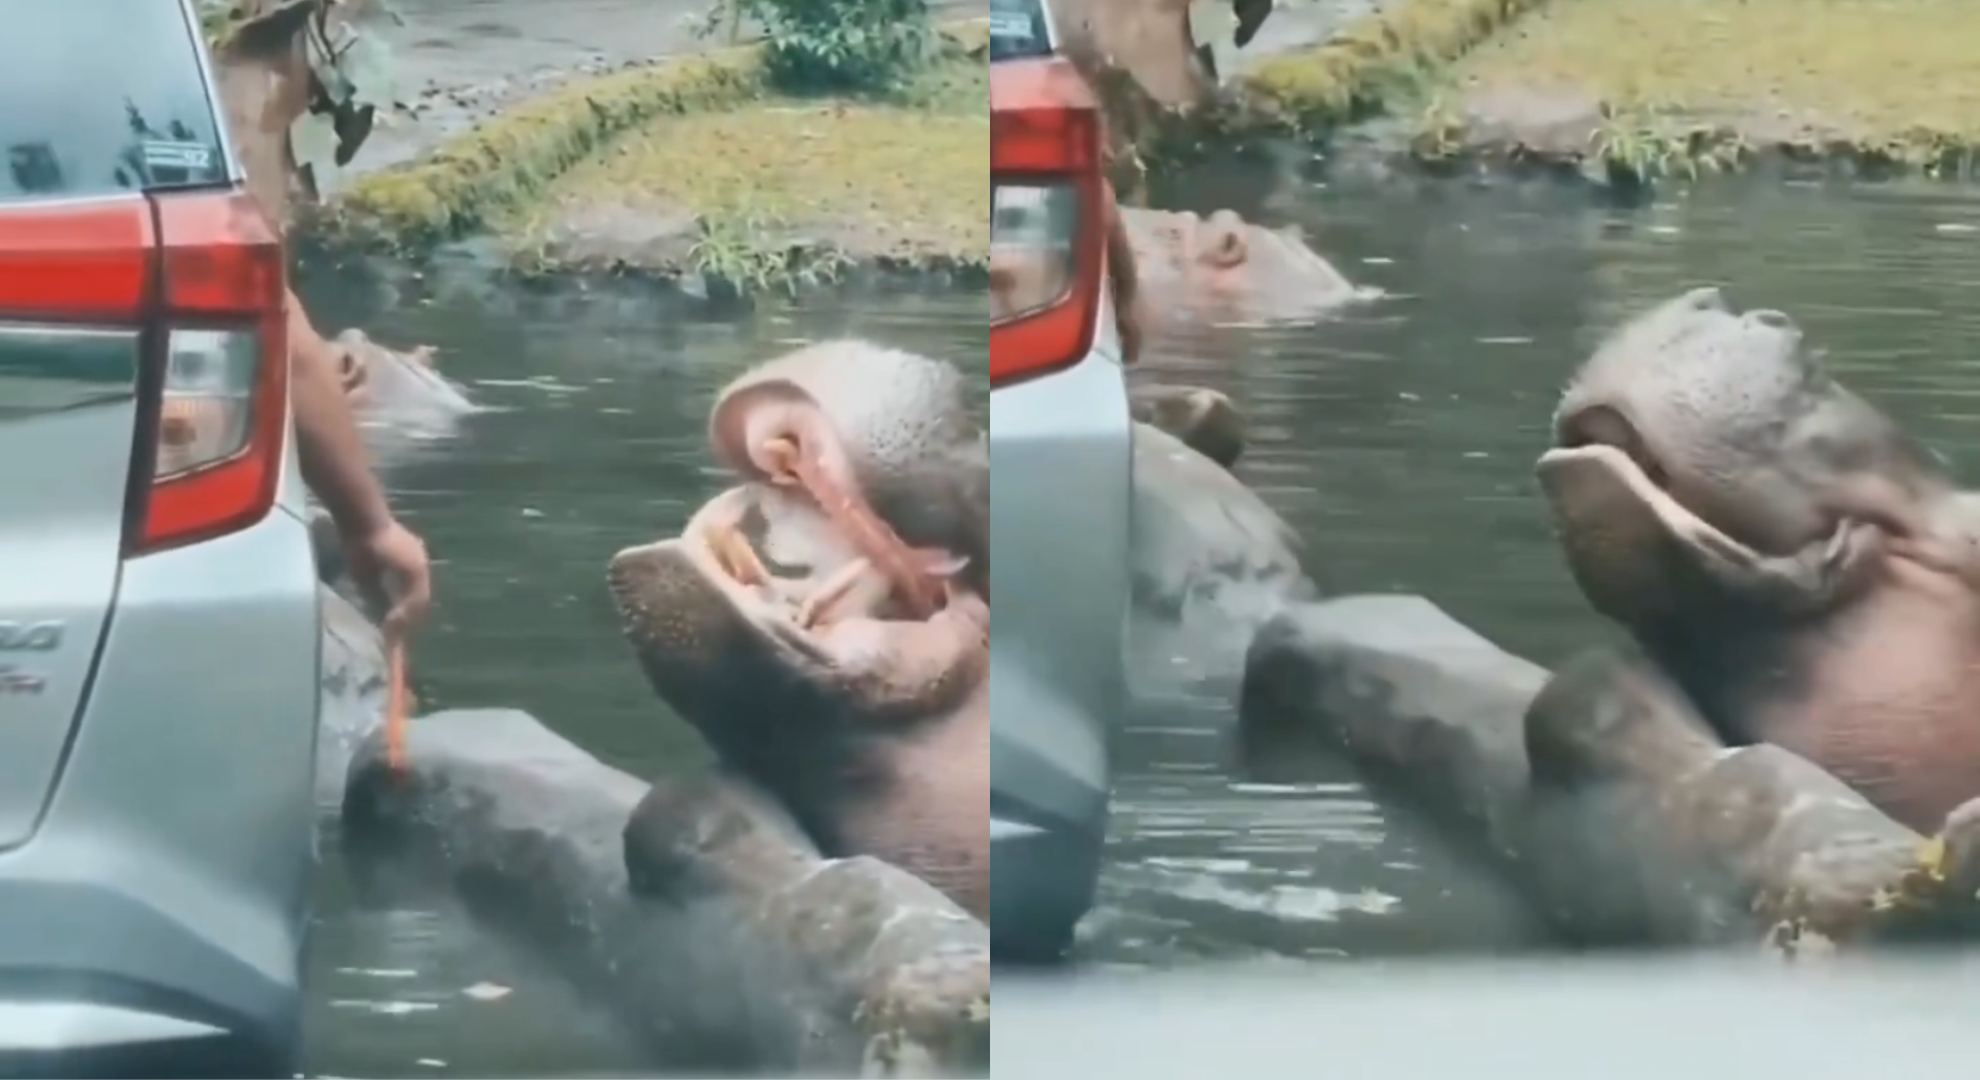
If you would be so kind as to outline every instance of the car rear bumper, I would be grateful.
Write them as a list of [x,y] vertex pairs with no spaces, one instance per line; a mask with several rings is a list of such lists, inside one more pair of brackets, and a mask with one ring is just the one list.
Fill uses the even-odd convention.
[[320,629],[313,559],[306,526],[285,509],[233,536],[128,562],[86,704],[56,786],[32,840],[0,855],[0,1074],[50,1076],[77,1072],[151,1075],[188,1069],[226,1073],[229,1058],[275,1062],[292,1049],[301,1009],[301,969],[315,852],[314,770],[319,704]]
[[1107,724],[1100,718],[1080,715],[1022,671],[1003,665],[993,653],[992,692],[993,711],[991,829],[992,851],[991,932],[999,959],[1051,961],[1070,946],[1074,928],[1093,904],[1109,815]]
[[1069,943],[1074,925],[1092,903],[1106,828],[1109,786],[1108,742],[1126,703],[1123,640],[1129,599],[1132,486],[1131,427],[1123,372],[1114,356],[1110,314],[1102,312],[1103,337],[1095,353],[1065,371],[991,392],[993,608],[996,612],[991,669],[993,862],[992,933],[1001,956],[1047,955]]

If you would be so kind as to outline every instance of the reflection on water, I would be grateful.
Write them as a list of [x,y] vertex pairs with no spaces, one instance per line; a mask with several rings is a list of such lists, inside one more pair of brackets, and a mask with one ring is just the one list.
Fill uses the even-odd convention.
[[[675,529],[721,479],[708,468],[705,416],[715,390],[745,366],[805,341],[846,334],[868,336],[987,372],[987,333],[980,296],[866,298],[836,310],[788,312],[747,320],[716,320],[634,293],[516,299],[477,288],[378,297],[326,283],[303,290],[320,327],[360,326],[389,346],[435,345],[441,369],[488,409],[469,417],[459,439],[422,444],[389,474],[396,506],[435,558],[437,609],[413,656],[423,707],[511,706],[524,708],[610,763],[643,776],[701,764],[703,748],[671,720],[632,664],[604,586],[604,564],[614,551]],[[311,1068],[329,1075],[571,1075],[625,1070],[632,1064],[609,1024],[534,964],[479,938],[455,912],[402,907],[371,909],[353,903],[340,866],[325,867],[312,971]]]
[[[1325,592],[1420,592],[1510,650],[1547,664],[1614,633],[1588,611],[1562,566],[1531,474],[1560,384],[1606,330],[1634,311],[1696,284],[1723,283],[1736,305],[1782,308],[1800,321],[1842,377],[1954,460],[1968,478],[1980,477],[1980,310],[1972,301],[1980,271],[1980,197],[1967,189],[1923,185],[1838,188],[1723,182],[1636,210],[1603,208],[1588,195],[1548,185],[1304,192],[1240,211],[1301,226],[1350,278],[1387,289],[1392,297],[1316,327],[1207,328],[1154,350],[1140,377],[1208,385],[1230,394],[1249,416],[1251,445],[1238,471],[1307,538],[1315,573]],[[1311,792],[1251,789],[1229,777],[1221,731],[1231,723],[1231,686],[1215,686],[1191,703],[1151,702],[1125,739],[1113,861],[1083,951],[1101,963],[1156,964],[1203,955],[1378,955],[1442,948],[1518,948],[1531,940],[1504,895],[1397,814],[1377,811],[1348,776],[1328,777]],[[1206,212],[1231,195],[1203,182],[1177,205]]]

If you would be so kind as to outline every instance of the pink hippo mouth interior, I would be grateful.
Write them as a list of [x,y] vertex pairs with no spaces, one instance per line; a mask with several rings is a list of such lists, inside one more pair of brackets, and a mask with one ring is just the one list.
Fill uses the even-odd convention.
[[[963,593],[927,619],[909,616],[887,577],[871,568],[822,522],[822,516],[786,494],[746,484],[713,499],[673,538],[622,550],[611,560],[607,580],[627,638],[652,688],[730,761],[757,762],[799,753],[825,733],[864,721],[931,714],[972,681],[977,666],[987,663],[987,622],[981,629],[981,648],[968,646],[975,626],[958,615],[976,616],[981,601]],[[812,556],[803,574],[774,567],[759,552],[746,527],[759,499],[775,504],[781,498],[784,511],[770,516],[762,546],[789,557]],[[947,650],[929,643],[960,641],[964,645]]]
[[1683,594],[1678,582],[1695,579],[1680,564],[1696,566],[1709,562],[1747,564],[1760,562],[1760,552],[1688,508],[1672,494],[1668,471],[1620,413],[1598,406],[1557,423],[1556,446],[1541,454],[1535,471],[1553,512],[1562,548],[1574,577],[1597,608],[1626,621],[1663,609]]
[[828,522],[808,520],[814,542],[795,545],[802,563],[780,564],[759,549],[763,501],[778,499],[779,493],[746,484],[717,496],[690,520],[678,537],[622,551],[612,560],[610,580],[629,635],[647,648],[665,651],[690,664],[732,668],[745,653],[769,651],[761,660],[823,676],[849,659],[834,647],[836,638],[861,623],[901,622],[901,606],[887,578],[833,535]]

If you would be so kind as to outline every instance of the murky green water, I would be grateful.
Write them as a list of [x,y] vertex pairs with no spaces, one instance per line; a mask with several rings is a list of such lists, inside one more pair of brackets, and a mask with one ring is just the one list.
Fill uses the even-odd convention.
[[[1980,276],[1980,194],[1940,188],[1823,189],[1727,186],[1638,210],[1608,210],[1577,194],[1544,188],[1395,187],[1383,193],[1310,189],[1239,209],[1302,224],[1349,275],[1390,290],[1391,298],[1317,327],[1212,330],[1149,358],[1147,375],[1199,382],[1229,391],[1251,415],[1252,448],[1241,470],[1307,537],[1328,591],[1421,592],[1509,648],[1548,663],[1605,630],[1577,597],[1558,560],[1529,474],[1559,382],[1606,328],[1634,309],[1696,283],[1726,283],[1738,304],[1779,306],[1800,318],[1845,378],[1980,476],[1980,320],[1970,299]],[[707,400],[725,376],[791,342],[848,331],[958,359],[985,355],[980,298],[906,298],[749,322],[707,319],[628,295],[520,302],[470,290],[433,303],[317,289],[310,299],[328,328],[359,322],[388,343],[428,342],[491,410],[393,470],[398,502],[439,558],[440,610],[417,655],[428,705],[515,705],[529,709],[614,763],[645,773],[698,761],[698,747],[669,730],[618,640],[600,574],[611,551],[674,526],[713,484],[701,442]],[[1326,777],[1301,790],[1246,784],[1225,769],[1225,700],[1140,715],[1124,743],[1114,860],[1085,950],[1097,962],[1161,965],[1212,958],[1361,956],[1529,945],[1502,895],[1483,887],[1422,829],[1379,807],[1348,777]],[[332,1075],[566,1075],[626,1068],[626,1056],[598,1011],[443,911],[353,909],[327,867],[313,1031],[315,1070]],[[484,982],[513,990],[486,1002],[466,992]]]
[[[434,344],[444,370],[490,410],[470,418],[458,438],[426,445],[388,471],[395,504],[435,557],[437,609],[413,656],[423,707],[522,707],[613,765],[644,776],[702,764],[703,748],[671,721],[640,676],[620,638],[602,574],[612,552],[672,530],[721,482],[705,453],[706,411],[718,386],[748,365],[806,341],[851,333],[987,370],[987,335],[980,296],[867,297],[840,308],[724,320],[632,293],[522,300],[468,284],[427,302],[420,292],[357,290],[321,282],[304,295],[324,329],[358,325],[389,345]],[[325,867],[315,961],[312,1068],[328,1075],[572,1075],[626,1068],[630,1059],[599,1009],[580,1003],[533,963],[475,935],[454,913],[418,907],[371,910],[352,904],[335,860]]]
[[[1210,330],[1162,348],[1142,375],[1213,386],[1231,394],[1250,416],[1251,447],[1238,471],[1305,535],[1326,592],[1419,592],[1509,649],[1546,664],[1611,631],[1586,609],[1559,560],[1531,473],[1560,384],[1605,330],[1634,311],[1697,284],[1724,284],[1737,305],[1779,307],[1799,319],[1842,377],[1955,460],[1966,476],[1980,478],[1980,193],[1936,186],[1830,188],[1724,183],[1636,210],[1605,209],[1587,195],[1547,185],[1476,187],[1392,182],[1383,189],[1266,191],[1253,178],[1198,183],[1179,204],[1207,211],[1223,200],[1270,220],[1296,222],[1350,277],[1391,290],[1391,298],[1316,327]],[[1114,853],[1086,950],[1095,960],[1149,965],[1244,955],[1313,957],[1529,946],[1506,897],[1463,870],[1422,831],[1377,808],[1349,777],[1318,777],[1312,791],[1250,787],[1228,776],[1222,731],[1231,719],[1228,699],[1213,693],[1191,710],[1162,709],[1141,719],[1126,741]]]

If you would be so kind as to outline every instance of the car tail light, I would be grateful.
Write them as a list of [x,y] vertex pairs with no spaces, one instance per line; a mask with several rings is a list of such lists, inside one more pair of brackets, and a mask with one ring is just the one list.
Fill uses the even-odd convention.
[[256,204],[242,192],[166,195],[156,200],[159,226],[159,305],[163,324],[143,386],[156,406],[155,443],[140,451],[136,489],[143,492],[143,513],[131,545],[135,555],[220,536],[256,524],[269,513],[276,497],[285,447],[288,387],[286,292],[281,245]]
[[996,65],[992,75],[991,378],[997,384],[1040,375],[1073,364],[1091,348],[1102,295],[1108,200],[1102,172],[1100,112],[1090,88],[1067,61],[1055,59],[1016,61]]
[[149,205],[135,199],[120,199],[93,204],[9,207],[0,217],[0,310],[10,319],[128,325],[138,318],[148,295],[152,267],[154,230]]

